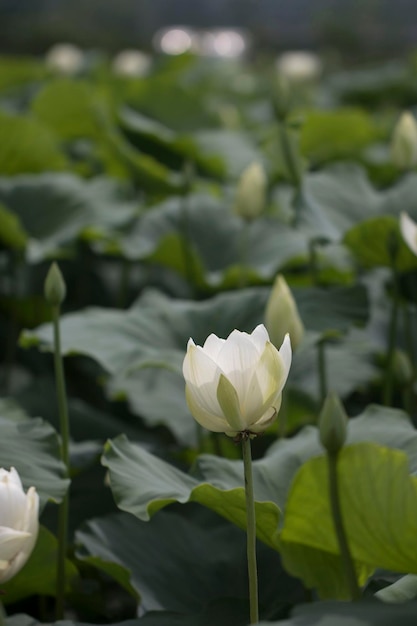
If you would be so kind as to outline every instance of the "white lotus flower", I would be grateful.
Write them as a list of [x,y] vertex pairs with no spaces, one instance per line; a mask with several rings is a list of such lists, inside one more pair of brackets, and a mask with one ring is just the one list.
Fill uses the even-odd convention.
[[284,277],[280,274],[276,278],[267,303],[265,314],[265,324],[268,330],[272,343],[276,346],[281,344],[286,334],[289,333],[292,346],[294,350],[302,341],[305,331],[303,323],[300,317],[296,303],[292,294]]
[[0,468],[0,583],[4,583],[10,579],[23,567],[30,555],[35,545],[38,533],[39,525],[38,518],[39,498],[34,487],[30,487],[27,493],[24,492],[18,472],[12,467],[10,471]]
[[183,364],[183,372],[186,383],[186,400],[191,413],[199,424],[211,431],[223,432],[232,437],[243,432],[256,434],[264,431],[276,417],[281,405],[282,391],[288,376],[292,357],[290,340],[287,334],[279,351],[270,341],[267,330],[263,325],[258,325],[251,334],[234,330],[225,341],[211,333],[202,347],[195,344],[191,338],[188,343],[187,352]]
[[400,230],[403,238],[406,243],[412,252],[417,256],[417,224],[409,216],[406,212],[402,212],[400,216]]

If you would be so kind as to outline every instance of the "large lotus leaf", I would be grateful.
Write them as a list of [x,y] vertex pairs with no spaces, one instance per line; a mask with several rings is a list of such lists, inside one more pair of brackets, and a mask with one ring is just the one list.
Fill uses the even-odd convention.
[[0,90],[6,94],[8,90],[14,90],[15,88],[24,87],[33,82],[37,82],[46,76],[46,68],[40,61],[31,57],[3,55],[0,58]]
[[390,215],[384,215],[363,221],[350,229],[345,236],[345,243],[352,251],[359,263],[366,268],[372,268],[380,266],[387,267],[392,267],[392,245],[397,248],[395,260],[395,264],[398,271],[405,271],[417,268],[417,261],[416,257],[402,240],[399,230],[398,218]]
[[159,122],[136,111],[131,108],[124,106],[119,110],[119,117],[122,128],[132,142],[143,150],[145,145],[151,153],[162,154],[168,162],[173,161],[180,164],[186,159],[192,161],[200,170],[218,177],[223,175],[225,168],[221,158],[217,157],[204,156],[200,153],[192,136],[177,133]]
[[300,229],[305,229],[317,237],[326,237],[331,240],[339,240],[343,233],[364,219],[375,216],[380,210],[381,194],[374,189],[368,179],[365,170],[356,164],[338,164],[326,168],[321,171],[307,174],[304,185],[303,193],[298,206],[298,224]]
[[[319,239],[323,238],[333,241],[338,241],[351,229],[360,228],[363,222],[390,215],[398,217],[401,211],[406,211],[417,220],[417,212],[415,206],[415,199],[417,192],[417,174],[411,173],[402,178],[393,186],[386,190],[376,190],[370,182],[364,169],[356,164],[341,163],[330,166],[318,172],[310,173],[306,175],[301,193],[296,196],[295,208],[298,228]],[[376,231],[367,233],[371,249],[382,244],[382,233]]]
[[12,212],[8,210],[6,206],[0,203],[0,241],[5,247],[17,250],[21,250],[24,249],[27,243],[27,235],[21,225],[19,218]]
[[[8,582],[2,584],[2,589],[4,593],[2,600],[5,604],[11,604],[32,595],[55,596],[56,592],[56,569],[58,542],[56,538],[45,527],[40,526],[39,534],[33,551],[29,559],[20,572]],[[77,575],[77,569],[71,561],[66,560],[65,566],[66,572],[66,587],[68,592]]]
[[417,594],[417,576],[414,574],[408,574],[395,581],[395,582],[381,589],[375,593],[375,596],[379,598],[383,602],[396,604],[403,603],[416,598]]
[[[340,396],[344,397],[356,390],[363,389],[379,376],[379,371],[375,363],[376,346],[370,341],[366,331],[354,328],[345,335],[334,342],[326,343],[323,348],[324,358],[324,365],[327,388],[336,391]],[[314,335],[310,341],[307,336],[305,343],[300,345],[293,357],[288,383],[290,387],[297,389],[320,401],[319,382],[319,349]]]
[[[153,513],[173,501],[185,502],[191,500],[198,501],[224,515],[218,508],[224,496],[228,519],[241,526],[243,522],[238,509],[238,500],[243,471],[242,462],[202,454],[198,459],[192,476],[185,474],[128,441],[125,437],[121,436],[107,444],[103,462],[110,470],[110,476],[114,495],[119,507],[147,520]],[[260,538],[276,548],[274,529],[269,523],[285,505],[289,487],[298,469],[309,459],[322,453],[316,427],[304,427],[293,439],[277,441],[267,452],[264,458],[254,462],[255,497],[262,512],[262,528],[258,528]],[[348,443],[371,441],[403,450],[408,455],[412,471],[417,471],[417,434],[406,415],[401,411],[371,405],[361,416],[350,420]]]
[[[123,412],[110,411],[110,407],[95,407],[85,401],[69,395],[68,400],[68,407],[71,429],[71,437],[75,442],[104,441],[108,438],[116,436],[122,432],[133,439],[139,439],[143,441],[148,441],[149,433],[138,421],[132,421],[131,417],[124,409]],[[55,379],[53,375],[47,376],[38,376],[27,385],[19,390],[18,395],[19,404],[31,415],[41,415],[57,429],[59,428],[59,417],[55,404],[50,401],[56,395]],[[14,405],[8,405],[8,416]],[[14,407],[17,414],[20,407]],[[0,415],[2,411],[2,405],[0,401]]]
[[45,174],[38,176],[22,176],[11,178],[0,178],[0,202],[4,203],[16,216],[29,238],[27,253],[29,261],[37,262],[53,254],[63,246],[73,243],[75,239],[88,229],[89,237],[94,230],[94,236],[101,237],[108,236],[114,228],[119,227],[131,219],[136,210],[135,204],[122,200],[119,187],[111,181],[101,178],[89,182],[67,173],[63,174]]
[[[142,417],[146,424],[151,427],[162,425],[166,426],[175,437],[177,441],[186,446],[194,446],[198,440],[198,434],[197,425],[191,417],[185,401],[185,386],[184,379],[181,373],[160,366],[150,367],[130,368],[109,381],[108,389],[111,397],[118,399],[123,398],[127,400],[130,408],[133,413]],[[119,427],[119,432],[125,432],[124,428]]]
[[346,332],[353,324],[362,326],[367,322],[369,311],[369,305],[367,291],[363,285],[355,285],[346,287],[316,288],[293,288],[293,293],[304,324],[307,329],[320,332],[335,331]]
[[[315,590],[321,599],[333,599],[346,600],[350,599],[350,593],[346,581],[345,570],[340,556],[321,549],[311,547],[300,543],[283,541],[280,546],[282,561],[286,570],[301,579],[306,588]],[[361,586],[365,585],[375,568],[356,561],[354,565],[358,582]]]
[[59,147],[56,139],[52,132],[40,122],[30,117],[19,116],[0,112],[0,134],[2,139],[0,145],[0,175],[15,175],[23,173],[37,173],[47,171],[63,171],[67,164],[66,159]]
[[[128,311],[95,308],[91,308],[79,313],[73,313],[63,316],[61,324],[62,344],[63,354],[82,354],[95,358],[104,369],[113,374],[117,374],[133,366],[140,367],[156,365],[174,368],[180,371],[188,340],[191,335],[197,343],[202,344],[211,331],[224,338],[235,328],[251,332],[262,317],[265,301],[259,297],[258,289],[249,289],[238,293],[221,294],[209,300],[199,302],[174,300],[155,292],[149,292],[135,302]],[[23,345],[39,344],[47,349],[51,349],[52,341],[52,325],[43,325],[34,332],[25,332],[22,338]]]
[[227,175],[231,178],[237,178],[247,166],[254,162],[264,164],[264,159],[263,155],[249,136],[241,132],[223,129],[219,130],[211,130],[199,131],[193,134],[193,138],[201,155],[207,157],[212,157],[220,158],[224,164]]
[[[132,619],[117,623],[113,623],[113,626],[212,626],[214,623],[217,626],[242,626],[247,624],[248,609],[247,602],[241,601],[235,601],[227,599],[210,603],[201,611],[197,613],[182,613],[167,611],[152,611],[145,615],[139,619]],[[41,626],[41,622],[25,614],[17,614],[7,618],[5,622],[7,626]],[[91,626],[91,624],[66,619],[63,621],[55,622],[56,626]]]
[[113,126],[106,117],[103,121],[103,125],[98,153],[99,158],[103,160],[110,175],[123,178],[127,177],[135,182],[138,188],[154,193],[159,197],[168,192],[179,192],[183,185],[183,176],[169,169],[155,158],[137,149],[127,141],[120,131]]
[[[121,509],[131,513],[140,519],[146,521],[160,509],[174,502],[198,502],[242,528],[246,528],[246,511],[244,486],[236,486],[236,480],[224,476],[220,487],[198,479],[183,472],[146,451],[138,445],[131,443],[122,435],[107,442],[102,461],[105,466],[109,468],[109,480],[117,504]],[[278,506],[268,499],[266,500],[255,491],[257,528],[257,537],[272,548],[277,548],[277,529],[280,512]],[[237,462],[241,469],[243,482],[243,465]]]
[[[247,598],[246,538],[243,533],[206,509],[190,507],[185,518],[170,510],[158,512],[149,524],[127,514],[121,513],[88,521],[76,534],[77,558],[105,571],[113,577],[135,597],[140,599],[141,608],[147,612],[155,610],[170,610],[187,613],[200,610],[209,602],[223,598]],[[283,573],[277,554],[259,543],[258,550],[259,603],[271,612],[271,608],[295,598],[301,586]],[[270,576],[273,567],[274,577]]]
[[32,102],[31,108],[34,115],[53,130],[58,137],[65,140],[77,138],[93,138],[97,136],[99,131],[98,106],[90,85],[86,81],[72,80],[65,78],[60,78],[49,82],[38,93]]
[[91,85],[84,81],[65,79],[58,79],[46,85],[33,101],[32,106],[33,113],[48,126],[63,140],[89,140],[92,144],[84,143],[84,150],[96,165],[100,162],[107,173],[115,177],[124,178],[131,176],[146,189],[161,190],[173,188],[178,186],[173,174],[153,158],[134,149],[116,129],[112,122],[108,104],[101,93],[92,89]]
[[375,126],[370,115],[358,109],[347,109],[339,108],[338,110],[326,111],[313,111],[308,113],[302,128],[300,141],[302,153],[316,163],[336,159],[345,158],[356,155],[367,145],[377,138]]
[[[417,432],[409,418],[403,411],[377,405],[369,405],[363,413],[349,420],[347,444],[351,444],[366,441],[401,450],[407,454],[409,460],[411,473],[417,473]],[[292,458],[293,465],[297,469],[310,458],[324,453],[319,442],[317,429],[312,426],[306,426],[292,439],[279,440],[268,449],[265,458],[274,457],[279,462],[285,463],[287,459]],[[276,475],[282,473],[283,469],[277,466]],[[281,505],[281,499],[277,502]]]
[[[250,225],[245,233],[244,223],[232,214],[230,207],[208,195],[196,194],[187,198],[175,197],[152,207],[120,241],[121,252],[129,259],[147,259],[166,265],[199,283],[205,280],[212,285],[217,285],[222,282],[226,270],[243,263],[256,271],[264,278],[272,278],[276,271],[294,259],[307,256],[307,242],[306,237],[276,220],[263,218]],[[244,258],[242,258],[242,248],[245,244]]]
[[0,466],[8,469],[13,465],[17,470],[25,488],[35,486],[44,505],[48,499],[59,503],[67,490],[69,481],[64,478],[65,472],[64,467],[60,459],[60,450],[58,438],[54,429],[46,422],[39,418],[15,419],[15,411],[12,407],[10,419],[6,410],[0,418],[0,423],[2,435],[0,439]]
[[[183,68],[175,70],[171,67],[148,77],[144,80],[135,80],[123,85],[122,91],[124,102],[132,108],[178,132],[192,132],[204,128],[212,128],[215,122],[217,123],[217,117],[210,112],[207,103],[209,99],[208,94],[199,92],[186,85],[182,75]],[[178,59],[176,61],[182,64],[182,60]],[[188,60],[184,60],[187,65]]]
[[391,626],[397,622],[403,626],[414,626],[417,612],[417,603],[413,602],[402,606],[388,606],[381,603],[368,599],[355,603],[327,602],[317,602],[303,605],[296,608],[293,612],[292,617],[281,621],[267,622],[261,621],[258,626]]
[[381,207],[380,212],[384,214],[390,214],[398,217],[400,213],[404,211],[410,214],[415,219],[417,219],[417,210],[415,201],[417,190],[417,173],[413,172],[410,172],[399,179],[397,183],[389,188],[381,194]]
[[[352,555],[355,561],[370,568],[380,567],[401,572],[417,573],[417,548],[415,543],[417,507],[417,478],[409,475],[409,460],[404,452],[371,443],[359,443],[343,448],[339,456],[338,469],[341,504],[345,526]],[[304,567],[302,551],[291,552],[291,545],[296,544],[324,551],[334,555],[339,553],[329,502],[327,457],[322,456],[310,459],[301,468],[294,479],[287,502],[284,526],[281,534],[284,562],[291,573],[304,579]],[[323,594],[323,580],[316,579],[316,585]],[[311,568],[307,570],[311,577]]]
[[402,107],[405,102],[414,102],[416,89],[411,77],[410,68],[405,58],[392,61],[392,60],[371,67],[343,70],[332,75],[329,81],[329,85],[334,96],[344,102],[357,104],[361,106],[374,107],[380,105],[386,106],[387,102],[392,103],[397,103]]

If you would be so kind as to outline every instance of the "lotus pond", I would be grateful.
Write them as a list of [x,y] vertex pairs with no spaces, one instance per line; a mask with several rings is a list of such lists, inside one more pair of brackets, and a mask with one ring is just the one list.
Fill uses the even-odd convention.
[[250,623],[302,626],[415,625],[417,617],[417,188],[417,66],[414,58],[362,69],[324,71],[321,78],[299,79],[278,75],[271,62],[229,62],[183,56],[154,59],[145,76],[116,76],[102,57],[92,57],[77,73],[63,76],[36,59],[0,57],[0,345],[0,582],[3,622],[10,626],[35,626],[39,623],[122,624],[129,626],[244,626]]

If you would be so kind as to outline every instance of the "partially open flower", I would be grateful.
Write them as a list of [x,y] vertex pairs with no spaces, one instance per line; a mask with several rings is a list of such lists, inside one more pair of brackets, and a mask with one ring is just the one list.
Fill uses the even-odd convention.
[[406,212],[402,212],[400,216],[400,230],[403,238],[405,242],[412,252],[417,255],[417,224],[409,216]]
[[234,330],[226,339],[222,339],[213,334],[208,337],[202,347],[197,345],[190,338],[183,366],[183,372],[186,383],[186,397],[189,408],[196,421],[209,430],[216,432],[223,432],[232,437],[242,432],[257,434],[264,431],[276,417],[281,405],[282,391],[288,376],[292,357],[290,340],[287,334],[279,351],[270,341],[267,330],[263,325],[258,325],[251,334]]
[[24,492],[18,472],[13,467],[8,471],[0,468],[0,583],[4,583],[10,579],[23,567],[30,555],[35,545],[39,527],[38,516],[39,498],[34,487],[30,487],[27,493]]

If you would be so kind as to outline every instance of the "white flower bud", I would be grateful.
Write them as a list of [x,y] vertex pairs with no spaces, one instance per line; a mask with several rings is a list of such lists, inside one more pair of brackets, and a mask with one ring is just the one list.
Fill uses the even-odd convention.
[[408,112],[403,112],[394,129],[391,142],[391,157],[392,161],[398,168],[407,169],[414,167],[417,163],[417,125],[414,116]]
[[271,344],[266,328],[259,324],[251,334],[234,330],[225,341],[212,333],[201,348],[190,338],[183,364],[183,372],[186,383],[186,400],[191,413],[199,424],[213,432],[222,432],[233,437],[242,432],[257,434],[264,431],[276,417],[281,405],[282,391],[287,379],[292,359],[290,339],[286,336],[279,351]]
[[276,346],[280,346],[287,332],[290,336],[292,349],[295,349],[302,341],[305,331],[304,326],[299,314],[296,303],[285,279],[282,275],[278,275],[275,281],[268,300],[265,313],[265,324],[272,342]]
[[400,216],[400,228],[401,234],[405,242],[411,251],[417,256],[417,224],[409,216],[406,212],[402,212]]
[[53,262],[49,270],[44,285],[44,292],[46,301],[53,306],[59,306],[64,301],[66,294],[66,285],[61,272],[57,264]]
[[267,181],[265,172],[262,166],[258,163],[254,162],[243,171],[238,182],[234,207],[234,212],[238,215],[247,220],[253,220],[261,214],[265,207],[266,197]]
[[0,468],[0,583],[4,583],[13,577],[23,567],[30,555],[35,545],[38,533],[39,525],[38,518],[39,498],[34,487],[30,487],[27,493],[24,492],[18,472],[12,467],[9,471]]

